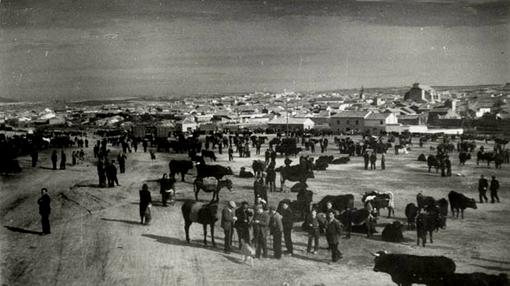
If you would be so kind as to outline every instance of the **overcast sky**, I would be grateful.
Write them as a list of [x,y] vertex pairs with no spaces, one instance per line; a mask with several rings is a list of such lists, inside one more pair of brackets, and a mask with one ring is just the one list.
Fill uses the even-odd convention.
[[305,90],[411,85],[415,81],[431,85],[502,84],[509,81],[510,26],[509,21],[510,1],[493,2],[485,1],[342,1],[311,0],[307,1],[194,0],[82,0],[68,1],[0,0],[0,97],[17,98],[24,100],[111,98],[115,97],[208,94],[227,92]]

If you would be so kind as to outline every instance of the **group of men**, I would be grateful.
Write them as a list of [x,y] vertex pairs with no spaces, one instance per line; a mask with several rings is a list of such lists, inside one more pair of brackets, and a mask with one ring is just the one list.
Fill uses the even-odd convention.
[[486,195],[488,189],[489,191],[490,189],[491,203],[495,203],[497,201],[499,204],[500,200],[498,195],[498,191],[500,187],[500,186],[499,182],[494,175],[491,177],[490,186],[488,180],[485,178],[483,174],[482,174],[479,180],[478,186],[479,196],[479,202],[482,203],[487,203],[488,199]]
[[[367,170],[370,162],[370,170],[374,170],[376,169],[377,155],[375,152],[372,152],[369,156],[369,152],[367,151],[366,150],[363,154],[364,162],[364,169]],[[384,170],[385,170],[385,155],[383,154],[381,154],[381,160],[380,158],[381,164],[381,169]]]
[[[268,258],[268,249],[267,245],[269,236],[272,236],[273,250],[275,259],[280,259],[282,256],[282,237],[285,244],[286,254],[291,256],[294,255],[294,249],[292,237],[292,231],[294,223],[294,215],[287,201],[283,201],[278,209],[271,205],[267,210],[264,204],[255,204],[253,213],[247,201],[242,202],[240,207],[236,209],[236,203],[231,200],[222,212],[221,225],[224,231],[224,252],[229,254],[232,250],[232,241],[234,228],[237,232],[239,243],[239,249],[241,249],[243,243],[253,243],[256,250],[255,255],[256,258]],[[324,230],[332,256],[332,261],[335,262],[342,258],[342,253],[338,250],[339,238],[341,231],[341,224],[335,217],[335,213],[332,211],[327,213],[327,218],[324,226]],[[313,209],[307,217],[304,225],[308,235],[307,253],[316,254],[319,248],[320,225],[316,209]]]
[[[103,159],[102,158],[98,160],[97,165],[97,169],[99,180],[99,186],[102,187],[114,187],[115,185],[120,186],[117,176],[117,168],[115,162],[115,160],[110,161],[109,162],[107,158]],[[121,169],[123,173],[124,170],[124,166]]]

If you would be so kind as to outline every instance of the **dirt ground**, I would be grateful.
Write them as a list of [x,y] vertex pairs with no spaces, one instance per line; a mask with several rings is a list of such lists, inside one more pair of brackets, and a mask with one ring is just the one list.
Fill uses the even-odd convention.
[[[510,236],[510,173],[508,164],[499,170],[476,164],[475,160],[469,160],[465,166],[458,166],[457,152],[452,156],[453,176],[444,178],[435,173],[428,173],[426,163],[417,161],[418,154],[430,154],[430,143],[421,148],[414,146],[408,155],[395,155],[390,151],[386,157],[387,170],[364,171],[362,157],[354,157],[348,165],[332,165],[325,171],[315,171],[315,178],[307,181],[314,194],[314,201],[319,201],[323,196],[350,193],[355,195],[355,206],[361,207],[361,194],[369,190],[391,191],[395,194],[396,218],[387,219],[385,209],[379,221],[378,234],[371,240],[360,234],[354,234],[350,240],[342,239],[339,247],[345,258],[331,265],[325,237],[321,237],[319,254],[311,255],[306,253],[306,236],[296,222],[294,234],[295,256],[272,259],[255,260],[254,267],[242,263],[240,253],[223,254],[223,232],[217,222],[215,235],[218,248],[204,247],[202,243],[202,227],[194,223],[191,227],[191,244],[185,242],[184,224],[180,208],[182,200],[194,198],[192,182],[194,171],[186,177],[186,182],[176,184],[178,203],[171,207],[161,207],[157,181],[168,168],[169,159],[184,156],[157,152],[157,160],[151,162],[149,153],[128,153],[127,172],[119,175],[120,187],[110,188],[97,188],[98,181],[91,148],[86,151],[88,159],[79,165],[56,171],[50,169],[49,151],[40,154],[40,165],[31,169],[29,157],[21,158],[23,173],[2,178],[0,208],[2,228],[0,232],[1,270],[2,285],[283,285],[394,285],[388,274],[373,272],[373,258],[368,251],[388,250],[392,252],[425,255],[444,255],[453,259],[457,266],[457,272],[510,273],[510,261],[507,240]],[[404,209],[407,203],[414,202],[418,192],[438,198],[445,197],[449,191],[454,190],[478,199],[477,180],[482,173],[488,176],[495,174],[501,182],[501,204],[479,204],[477,210],[467,209],[464,220],[448,217],[447,228],[434,234],[434,242],[425,248],[416,246],[416,235],[414,231],[405,231],[405,243],[389,243],[381,241],[380,234],[383,225],[394,220],[405,221]],[[229,200],[253,202],[253,180],[233,176],[234,187],[232,193],[224,189],[220,194],[222,207]],[[41,236],[37,200],[41,187],[47,187],[52,198],[51,235]],[[152,225],[139,225],[138,204],[138,192],[144,182],[149,184],[154,202]],[[236,158],[230,164],[225,153],[219,156],[218,164],[231,166],[236,175],[243,165],[250,170],[253,158]],[[296,193],[269,193],[270,204],[275,204],[283,198],[295,199]],[[209,201],[211,194],[199,193],[200,199]],[[329,153],[339,157],[338,149],[330,146]],[[283,158],[278,157],[277,166],[282,165]],[[113,156],[119,151],[112,147]],[[286,189],[294,183],[287,182]],[[237,246],[236,235],[233,246]],[[71,150],[67,150],[69,159]]]

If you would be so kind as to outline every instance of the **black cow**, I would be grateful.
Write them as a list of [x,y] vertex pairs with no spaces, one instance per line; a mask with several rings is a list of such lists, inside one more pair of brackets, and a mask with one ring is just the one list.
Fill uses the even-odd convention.
[[388,242],[402,242],[404,239],[402,231],[403,225],[403,224],[398,221],[394,221],[394,222],[390,224],[386,224],[382,232],[382,240]]
[[201,154],[204,159],[206,158],[210,158],[212,161],[216,161],[217,158],[216,157],[214,151],[207,150],[203,150],[202,149]]
[[459,285],[466,286],[507,286],[510,284],[508,280],[507,274],[502,273],[498,275],[495,275],[478,272],[473,273],[455,273],[447,276],[445,280],[441,283],[434,284],[434,286],[455,286]]
[[337,158],[333,160],[332,160],[331,164],[346,164],[350,161],[350,157],[339,157],[341,158]]
[[228,175],[233,175],[232,169],[230,167],[226,167],[219,165],[210,165],[198,164],[197,167],[197,178],[215,177],[218,181],[219,180],[225,176]]
[[433,231],[437,231],[441,228],[445,228],[445,219],[440,213],[438,208],[433,209],[429,209],[430,211],[425,213],[421,213],[417,215],[416,221],[417,241],[417,245],[421,244],[420,243],[420,238],[422,241],[422,246],[425,247],[426,243],[426,239],[427,233],[429,233],[430,239],[430,243],[433,243]]
[[261,173],[265,170],[266,166],[265,162],[261,160],[254,160],[252,164],[252,168],[254,172],[255,176],[259,177],[259,176],[263,174]]
[[435,167],[436,171],[436,173],[438,173],[440,165],[440,163],[438,159],[433,155],[429,155],[427,158],[428,172],[430,172],[432,167]]
[[388,273],[391,277],[393,282],[400,286],[410,286],[414,283],[434,285],[443,281],[445,277],[453,274],[456,268],[454,261],[444,256],[421,256],[405,254],[389,254],[383,251],[380,251],[372,254],[375,256],[374,263],[375,263],[373,271]]
[[490,162],[495,160],[496,155],[492,152],[485,152],[480,150],[480,151],[477,152],[477,164],[478,166],[480,161],[485,161],[487,162],[487,166],[490,167]]
[[211,203],[207,204],[188,200],[183,203],[181,210],[185,223],[186,242],[190,243],[189,232],[189,228],[194,221],[203,225],[204,243],[207,246],[207,225],[210,224],[211,238],[213,247],[216,247],[214,237],[214,226],[218,218],[218,207],[217,203]]
[[416,225],[415,226],[415,221],[419,211],[418,207],[413,203],[410,203],[406,205],[405,212],[407,218],[408,224],[408,229],[414,229]]
[[286,180],[297,182],[305,182],[309,178],[314,178],[313,171],[307,161],[309,160],[303,160],[303,162],[298,165],[286,166],[282,166],[275,169],[276,172],[280,172],[281,190],[283,192],[283,187]]
[[350,238],[351,231],[357,231],[366,233],[367,237],[371,237],[375,230],[374,226],[376,221],[376,217],[366,209],[347,209],[339,214],[337,217],[344,226],[346,230],[346,237]]
[[192,161],[184,160],[171,160],[169,163],[170,176],[171,178],[175,178],[175,174],[180,174],[181,176],[182,182],[186,181],[185,180],[185,176],[188,172],[190,170],[193,168],[193,163]]
[[429,209],[427,208],[435,206],[436,202],[436,201],[433,197],[429,196],[423,196],[423,194],[422,193],[418,193],[418,194],[416,197],[418,210],[425,209]]
[[466,161],[471,159],[471,154],[466,152],[460,152],[459,155],[459,164],[464,166]]
[[343,211],[347,209],[352,209],[354,206],[354,196],[351,194],[347,194],[345,195],[338,195],[336,196],[328,195],[322,198],[317,205],[319,211],[324,212],[326,211],[326,208],[327,202],[331,202],[332,204],[333,209],[340,211]]
[[466,208],[470,208],[477,209],[476,201],[472,198],[468,198],[462,194],[454,191],[452,191],[448,194],[448,198],[450,203],[450,207],[452,212],[452,216],[455,216],[455,212],[457,213],[456,217],[458,218],[459,214],[459,209],[461,214],[461,218],[464,218],[463,213]]
[[326,170],[330,163],[333,161],[334,157],[332,156],[320,156],[315,162],[313,166],[313,169],[316,170]]
[[417,160],[419,161],[426,162],[427,162],[427,159],[423,153],[419,155]]

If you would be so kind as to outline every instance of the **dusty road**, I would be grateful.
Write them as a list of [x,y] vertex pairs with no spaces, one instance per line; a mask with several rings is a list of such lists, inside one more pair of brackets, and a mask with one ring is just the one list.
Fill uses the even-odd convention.
[[[420,153],[429,154],[429,144],[420,149],[416,147],[407,155],[387,154],[387,170],[365,171],[362,166],[362,158],[353,158],[349,164],[332,166],[326,171],[318,171],[309,182],[310,189],[314,191],[314,201],[318,201],[326,194],[354,193],[357,207],[361,207],[361,193],[372,190],[390,190],[395,193],[396,219],[405,221],[404,207],[407,203],[414,202],[419,191],[437,198],[445,197],[451,189],[477,198],[476,184],[480,174],[497,175],[502,187],[500,191],[501,204],[480,204],[477,210],[467,209],[464,220],[448,218],[447,229],[435,233],[435,243],[424,248],[416,246],[415,232],[405,231],[407,242],[397,244],[382,242],[379,234],[373,239],[366,239],[362,234],[354,234],[350,240],[342,240],[339,246],[345,257],[339,263],[329,264],[329,255],[325,239],[321,238],[321,249],[317,255],[306,255],[306,237],[296,222],[294,236],[296,255],[280,259],[256,260],[253,269],[241,262],[237,252],[227,255],[222,252],[223,233],[218,221],[215,234],[219,248],[205,247],[201,243],[202,227],[194,224],[191,228],[191,245],[185,242],[180,204],[183,199],[193,198],[192,185],[193,175],[188,175],[185,182],[176,183],[178,203],[172,207],[162,207],[160,203],[159,187],[156,181],[168,168],[168,161],[181,155],[157,153],[157,161],[151,161],[148,153],[128,153],[127,172],[119,175],[121,187],[109,188],[98,188],[96,170],[93,163],[91,149],[87,150],[88,160],[76,166],[68,166],[66,170],[51,171],[47,153],[41,154],[39,168],[30,168],[29,158],[22,158],[23,174],[2,177],[0,187],[0,211],[1,215],[0,248],[2,260],[1,273],[2,285],[285,285],[394,285],[388,275],[373,272],[373,259],[367,251],[387,250],[402,253],[444,255],[455,260],[459,272],[485,272],[489,273],[510,272],[510,252],[506,242],[510,236],[510,166],[506,165],[500,170],[479,166],[472,160],[459,168],[456,152],[453,158],[453,177],[443,178],[434,173],[427,173],[426,164],[415,160]],[[52,200],[52,235],[41,236],[37,202],[41,187],[48,187]],[[152,225],[146,226],[139,225],[138,208],[138,191],[144,181],[149,184],[154,202]],[[233,176],[234,187],[232,192],[223,190],[220,196],[222,206],[228,200],[253,202],[252,179],[243,179]],[[237,175],[241,166],[249,167],[254,158],[240,158],[230,164]],[[295,200],[295,193],[269,193],[271,205],[287,197]],[[227,156],[222,154],[217,163],[227,165]],[[393,221],[385,218],[383,209],[379,225]],[[210,194],[199,193],[200,199],[209,200]],[[282,165],[283,158],[278,158],[277,166]],[[329,152],[338,157],[337,149]],[[114,156],[118,151],[112,148]],[[293,184],[286,183],[287,188]]]

